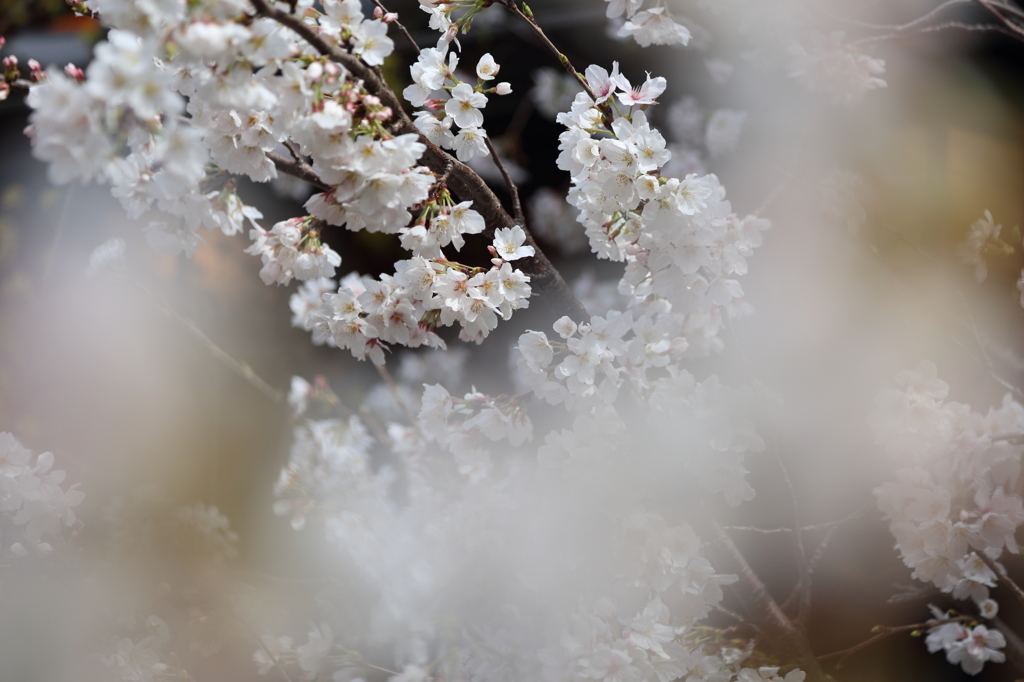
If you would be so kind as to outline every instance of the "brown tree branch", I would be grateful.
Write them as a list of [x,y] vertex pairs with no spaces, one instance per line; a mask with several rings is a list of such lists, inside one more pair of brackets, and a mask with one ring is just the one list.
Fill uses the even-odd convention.
[[506,184],[507,189],[510,195],[513,209],[513,213],[516,223],[521,226],[525,226],[525,217],[523,213],[517,187],[503,163],[495,146],[488,136],[485,141],[493,161],[499,170]]
[[271,151],[266,153],[267,158],[273,162],[278,171],[306,181],[312,184],[323,191],[328,191],[332,188],[322,181],[309,167],[302,163],[302,165],[279,154]]

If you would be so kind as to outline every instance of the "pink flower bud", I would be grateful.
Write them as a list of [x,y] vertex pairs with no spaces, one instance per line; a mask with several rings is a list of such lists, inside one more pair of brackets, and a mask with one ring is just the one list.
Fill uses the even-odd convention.
[[71,63],[70,63],[65,66],[64,71],[65,75],[74,80],[80,83],[84,82],[85,78],[83,70]]
[[5,37],[1,36],[0,37],[0,48],[1,50],[4,46],[6,42],[6,41]]
[[393,23],[397,21],[399,16],[397,12],[390,12],[385,14],[383,19],[384,23]]
[[314,81],[319,81],[324,72],[324,68],[321,62],[312,62],[306,70],[306,75],[309,80]]
[[380,8],[382,7],[376,6],[373,13],[373,18],[376,19],[380,19],[383,14],[383,10]]
[[424,101],[424,105],[428,110],[433,111],[439,111],[443,109],[445,105],[445,101],[437,99],[428,99]]
[[510,83],[506,82],[501,82],[495,87],[496,94],[501,95],[506,95],[511,93],[512,91]]
[[18,60],[16,56],[12,55],[4,58],[3,61],[3,66],[6,72],[17,68]]
[[370,107],[379,106],[381,102],[380,98],[374,95],[364,95],[362,99],[364,106]]
[[337,77],[340,73],[340,67],[336,63],[332,62],[328,62],[322,66],[324,70],[330,77]]

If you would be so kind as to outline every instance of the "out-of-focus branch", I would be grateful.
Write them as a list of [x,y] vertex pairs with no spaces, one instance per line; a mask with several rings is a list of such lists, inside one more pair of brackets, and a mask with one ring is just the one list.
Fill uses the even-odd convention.
[[939,625],[956,622],[971,621],[975,620],[975,616],[958,616],[953,618],[893,627],[885,626],[877,626],[873,629],[877,634],[852,647],[820,656],[817,660],[822,661],[836,657],[841,657],[836,665],[841,665],[844,660],[852,654],[869,646],[874,643],[891,635],[909,631],[922,630]]
[[1024,641],[1003,621],[997,617],[992,619],[993,623],[1003,635],[1006,641],[1006,646],[1004,650],[1007,659],[1016,667],[1019,672],[1024,673]]
[[[495,229],[513,226],[516,222],[503,208],[500,201],[478,174],[423,136],[405,111],[398,97],[376,70],[366,65],[357,57],[330,43],[297,16],[272,7],[266,0],[250,0],[258,14],[271,18],[292,30],[322,54],[342,65],[355,77],[362,80],[366,89],[381,98],[383,104],[392,109],[397,133],[416,133],[427,149],[422,161],[435,173],[442,174],[451,166],[447,184],[459,198],[472,200],[475,210],[481,214],[487,227],[486,234],[492,234]],[[567,314],[575,320],[589,321],[589,314],[536,242],[527,226],[522,225],[526,234],[526,243],[534,248],[535,256],[519,260],[521,269],[531,277],[531,286],[539,295],[539,299],[556,315]],[[270,156],[277,166],[277,159]]]
[[[805,623],[810,611],[811,588],[810,575],[808,571],[807,559],[803,541],[803,533],[797,532],[792,534],[793,546],[798,572],[798,581],[794,591],[798,598],[797,621],[802,627]],[[799,505],[793,484],[781,455],[777,447],[772,447],[773,451],[781,472],[783,480],[791,502],[794,528],[802,528]]]
[[720,548],[713,560],[717,570],[738,575],[738,580],[731,588],[739,598],[749,615],[753,625],[762,632],[767,645],[779,658],[798,667],[806,673],[808,682],[825,682],[827,678],[814,654],[804,631],[789,619],[761,581],[728,535],[716,523],[712,522],[708,527],[714,541],[714,547]]

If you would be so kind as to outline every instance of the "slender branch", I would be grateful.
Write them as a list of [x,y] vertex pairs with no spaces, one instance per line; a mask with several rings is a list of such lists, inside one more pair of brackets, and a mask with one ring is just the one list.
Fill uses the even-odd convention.
[[[810,577],[807,570],[807,560],[803,542],[803,533],[792,533],[793,546],[798,572],[798,579],[796,590],[799,596],[799,602],[797,612],[797,621],[802,624],[806,623],[810,608]],[[802,525],[796,493],[787,469],[777,446],[773,445],[773,451],[791,502],[794,527],[799,529]]]
[[1000,10],[1016,15],[1019,19],[1024,17],[1019,11],[1014,8],[994,2],[990,0],[977,0],[977,2],[1000,20],[1006,26],[1020,37],[1024,35],[1024,29],[1017,23],[1011,20],[1002,14]]
[[274,665],[281,673],[287,682],[293,682],[284,668],[263,641],[263,639],[259,636],[248,622],[242,619],[242,621],[250,632],[255,638],[263,651],[270,659]]
[[[806,573],[809,581],[823,557],[829,543],[834,536],[839,527],[834,525],[828,531],[825,536],[818,544],[813,555],[807,563]],[[789,613],[791,608],[792,603],[802,596],[802,592],[800,582],[793,589],[782,605],[783,610]]]
[[754,625],[763,633],[766,644],[782,659],[795,664],[804,671],[811,682],[823,682],[826,677],[812,651],[805,633],[791,621],[770,594],[731,539],[717,524],[711,521],[709,531],[719,547],[725,551],[716,557],[716,569],[736,574],[739,580],[731,587],[744,605]]
[[1005,653],[1008,660],[1016,667],[1019,672],[1024,673],[1024,641],[1003,621],[1000,618],[996,617],[991,620],[998,630],[1003,634],[1006,641]]
[[902,591],[891,596],[887,599],[887,603],[894,604],[898,604],[927,599],[933,599],[939,597],[940,593],[938,589],[931,585],[899,585],[897,584],[893,586],[902,590]]
[[420,422],[411,412],[406,402],[389,372],[384,365],[375,365],[375,367],[387,386],[393,397],[405,416],[413,426],[417,428],[426,441],[427,439],[426,435]]
[[864,648],[893,634],[897,634],[901,632],[920,630],[950,623],[976,620],[975,616],[958,616],[952,618],[908,625],[891,627],[887,626],[876,626],[877,634],[850,648],[819,656],[816,660],[821,661],[839,656],[838,667],[849,656]]
[[1018,601],[1024,604],[1024,590],[1013,581],[1006,572],[1003,567],[990,558],[984,551],[975,552],[989,568],[1010,590]]
[[558,49],[546,35],[534,18],[523,13],[513,0],[496,0],[528,25],[545,46],[559,61],[565,67],[566,71],[580,83],[586,93],[593,99],[597,99],[595,94],[588,84],[586,80],[572,65],[567,57],[562,53]]
[[156,293],[134,278],[129,276],[132,282],[141,290],[157,302],[164,311],[179,322],[198,338],[211,354],[277,404],[285,401],[282,393],[268,384],[247,363],[239,362],[215,343],[193,322],[179,313]]
[[957,29],[972,32],[982,31],[1000,33],[1012,38],[1020,40],[1021,36],[1003,26],[994,24],[969,24],[959,21],[950,21],[943,23],[918,29],[908,32],[897,32],[864,38],[851,42],[853,46],[893,39],[907,37],[911,35],[935,32],[951,29]]
[[838,16],[824,9],[825,14],[836,20],[841,22],[866,28],[896,31],[903,31],[914,27],[927,21],[949,7],[954,5],[971,3],[976,0],[948,0],[925,14],[904,24],[894,25],[876,24]]
[[[421,53],[421,50],[418,45],[404,25],[396,20],[392,23],[397,26],[417,54]],[[374,2],[385,14],[389,13],[386,7],[378,0],[374,0]],[[970,0],[963,0],[966,1]]]
[[494,162],[504,179],[512,200],[513,213],[516,223],[521,226],[525,225],[525,217],[522,210],[517,186],[515,184],[503,163],[495,146],[488,136],[485,141]]
[[[867,502],[859,508],[845,517],[839,520],[823,523],[804,526],[800,528],[800,532],[805,532],[824,529],[829,529],[847,523],[860,517],[874,506],[872,502]],[[750,526],[723,526],[723,530],[736,531],[746,531],[764,534],[789,533],[793,532],[793,528],[785,527],[770,529],[766,529]]]

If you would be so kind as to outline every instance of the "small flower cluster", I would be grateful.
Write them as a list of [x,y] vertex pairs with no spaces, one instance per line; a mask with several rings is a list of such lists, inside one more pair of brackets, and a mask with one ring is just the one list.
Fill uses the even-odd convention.
[[957,244],[956,253],[963,263],[974,266],[976,279],[980,284],[987,278],[987,266],[984,257],[992,253],[1009,254],[1013,252],[1013,247],[1000,239],[1001,225],[996,225],[990,212],[985,209],[983,218],[979,219],[972,224],[963,241]]
[[885,61],[860,53],[856,48],[844,43],[844,32],[836,31],[827,36],[816,32],[810,35],[805,43],[797,43],[788,49],[790,77],[799,79],[809,90],[827,92],[835,102],[847,105],[857,104],[862,100],[867,91],[887,87],[886,81],[880,77],[885,71]]
[[72,527],[78,522],[74,509],[85,497],[76,484],[66,489],[61,488],[66,472],[52,469],[54,458],[52,453],[46,452],[33,459],[31,451],[26,448],[10,433],[0,431],[0,528],[5,520],[15,526],[23,526],[23,541],[10,544],[10,550],[18,556],[27,556],[30,550],[46,554],[53,550],[52,543],[42,538],[45,533],[51,541],[60,537],[61,526]]
[[[307,327],[312,330],[315,342],[323,342],[330,338],[337,347],[349,349],[356,358],[363,359],[368,355],[375,364],[384,364],[384,343],[417,347],[424,344],[443,348],[443,341],[432,331],[436,327],[460,323],[460,339],[480,343],[497,326],[498,316],[509,320],[514,310],[528,307],[530,294],[529,277],[507,261],[533,255],[532,247],[524,246],[525,232],[517,226],[497,230],[491,250],[496,256],[490,269],[470,268],[440,257],[432,260],[419,256],[397,262],[395,275],[381,275],[379,279],[350,275],[343,280],[336,294],[324,294],[322,305],[307,317]],[[442,232],[454,241],[457,231],[450,213],[442,219],[443,226],[432,225],[430,233],[437,239]],[[466,209],[462,228],[473,228],[475,212]]]
[[304,281],[331,278],[341,261],[340,256],[328,246],[320,241],[320,233],[315,220],[310,217],[300,218],[296,217],[275,224],[269,232],[256,226],[249,232],[253,243],[245,252],[260,256],[263,264],[260,275],[265,284],[288,284],[293,278]]
[[1005,655],[1000,651],[1006,644],[1006,639],[999,630],[978,624],[971,627],[960,622],[941,622],[948,621],[947,615],[935,607],[930,605],[934,618],[931,622],[937,623],[929,629],[925,642],[930,653],[944,651],[949,662],[960,665],[964,672],[974,676],[981,671],[985,663],[989,661],[1000,663],[1005,661]]
[[632,37],[642,48],[652,45],[687,45],[692,37],[688,29],[675,21],[668,7],[659,2],[654,6],[642,11],[643,0],[605,0],[609,3],[606,12],[607,17],[614,19],[624,15],[627,19],[617,32],[620,37]]
[[[500,68],[489,53],[482,56],[476,65],[477,86],[459,81],[454,74],[459,58],[453,51],[449,52],[449,42],[442,38],[435,47],[422,50],[411,68],[413,83],[404,90],[403,96],[416,107],[426,106],[430,111],[417,112],[415,122],[418,129],[433,143],[444,148],[455,150],[459,161],[467,161],[478,156],[488,156],[486,141],[487,134],[483,127],[484,117],[480,110],[486,107],[488,99],[485,93],[492,92],[502,96],[512,92],[508,82],[498,83],[493,89],[485,86],[494,79]],[[443,89],[450,90],[450,96],[447,100],[435,98],[434,94]],[[456,136],[450,131],[453,124],[461,128]],[[443,115],[436,115],[430,112],[443,110]],[[449,80],[456,84],[452,86],[445,85]]]
[[491,397],[475,391],[465,394],[462,399],[453,398],[441,384],[425,385],[417,422],[429,438],[449,448],[461,473],[476,478],[483,476],[489,467],[489,458],[483,438],[493,442],[507,440],[511,446],[517,447],[532,439],[533,427],[520,398]]

